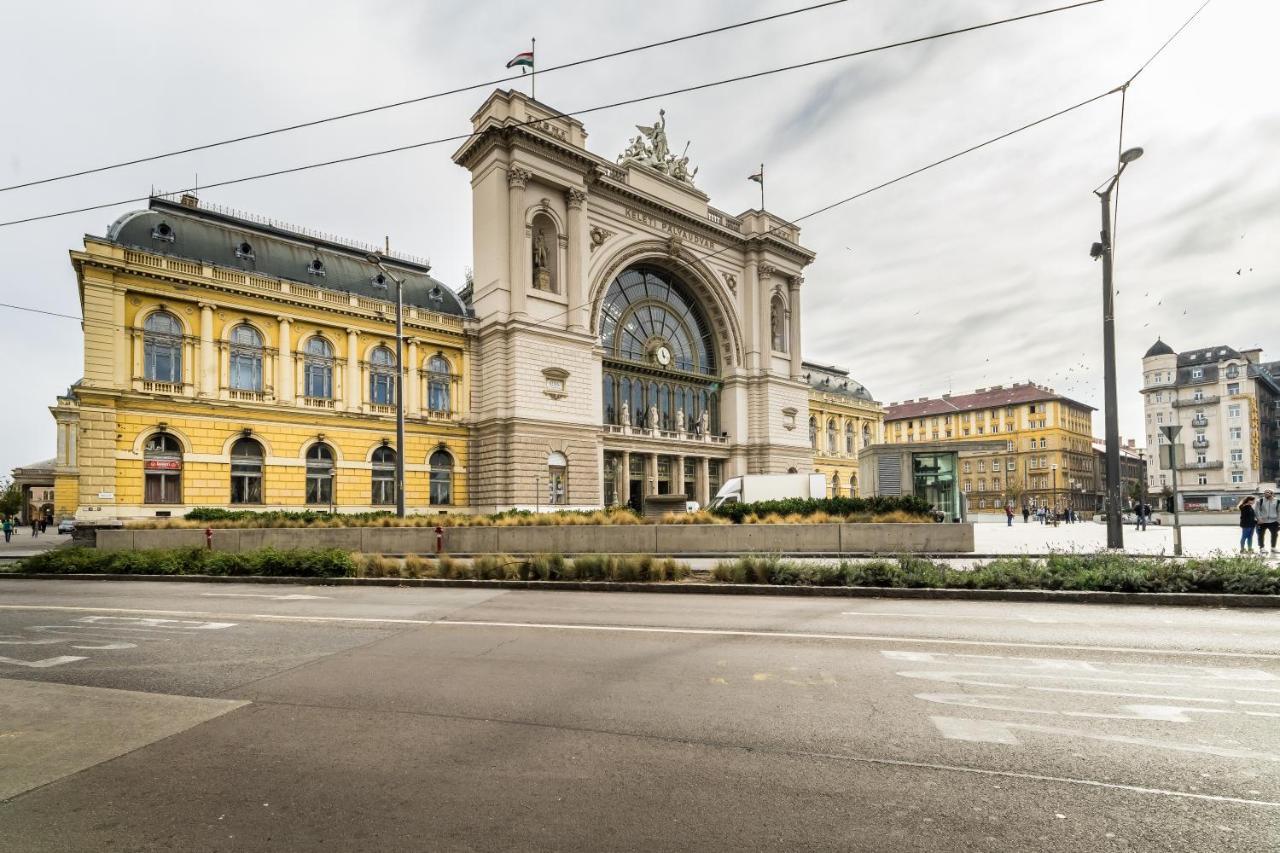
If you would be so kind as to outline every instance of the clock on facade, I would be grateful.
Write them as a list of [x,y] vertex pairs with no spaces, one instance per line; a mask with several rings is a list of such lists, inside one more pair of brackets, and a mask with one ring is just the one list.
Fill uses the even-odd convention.
[[671,353],[668,347],[664,345],[659,345],[654,352],[655,359],[661,366],[665,367],[669,365],[671,361]]

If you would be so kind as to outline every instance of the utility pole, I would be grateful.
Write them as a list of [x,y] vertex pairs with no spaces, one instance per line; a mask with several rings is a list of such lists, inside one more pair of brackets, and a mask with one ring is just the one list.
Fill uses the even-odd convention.
[[1180,425],[1166,425],[1160,427],[1161,433],[1165,436],[1169,449],[1170,464],[1173,494],[1174,536],[1174,556],[1182,556],[1183,552],[1178,504],[1177,469],[1179,461],[1178,446],[1175,441],[1182,428]]
[[405,448],[404,425],[404,385],[405,367],[403,361],[403,279],[395,275],[386,267],[382,256],[371,253],[366,258],[395,283],[396,333],[396,347],[395,351],[396,367],[395,401],[396,407],[396,449],[395,472],[396,510],[398,518],[406,517],[404,460]]
[[1111,225],[1111,196],[1127,164],[1142,156],[1143,148],[1135,147],[1120,153],[1118,170],[1101,191],[1095,190],[1101,202],[1101,241],[1093,245],[1091,255],[1095,258],[1101,257],[1103,264],[1104,397],[1106,444],[1106,496],[1107,548],[1117,550],[1123,549],[1123,530],[1120,511],[1120,444],[1118,420],[1118,401],[1115,356],[1114,300]]

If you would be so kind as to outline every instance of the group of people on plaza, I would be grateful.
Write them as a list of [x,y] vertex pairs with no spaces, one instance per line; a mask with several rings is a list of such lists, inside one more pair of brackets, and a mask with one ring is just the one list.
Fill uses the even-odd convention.
[[[1240,504],[1240,519],[1239,523],[1241,530],[1240,551],[1253,552],[1253,540],[1256,532],[1259,553],[1277,554],[1277,538],[1280,531],[1280,499],[1276,498],[1273,489],[1266,489],[1261,499],[1255,500],[1253,496],[1246,497]],[[1270,551],[1266,545],[1266,535],[1270,532]]]
[[[3,532],[4,540],[7,544],[10,540],[23,525],[16,516],[14,517],[5,517],[0,523],[0,528]],[[29,524],[31,532],[30,536],[35,537],[45,532],[47,522],[42,518],[33,518]]]
[[[1034,508],[1023,505],[1022,510],[1023,523],[1029,523],[1030,518],[1034,515],[1040,524],[1052,524],[1056,526],[1061,522],[1069,524],[1081,522],[1079,514],[1072,508],[1055,509],[1042,506]],[[1008,526],[1012,526],[1015,515],[1012,505],[1006,505],[1005,509]]]

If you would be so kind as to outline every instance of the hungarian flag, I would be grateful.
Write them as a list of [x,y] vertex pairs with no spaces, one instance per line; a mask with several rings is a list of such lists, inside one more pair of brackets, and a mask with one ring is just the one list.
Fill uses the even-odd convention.
[[515,67],[520,66],[523,74],[525,66],[531,68],[534,66],[534,53],[531,51],[525,51],[518,54],[507,63],[505,67],[509,69]]
[[759,183],[763,183],[764,178],[763,173],[763,166],[760,171],[754,174],[748,176],[748,180],[754,181]]

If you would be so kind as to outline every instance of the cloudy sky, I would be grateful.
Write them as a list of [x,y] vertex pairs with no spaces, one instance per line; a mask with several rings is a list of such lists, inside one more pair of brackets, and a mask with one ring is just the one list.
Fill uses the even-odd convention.
[[[7,8],[0,36],[0,183],[6,185],[501,77],[505,61],[537,36],[540,65],[551,65],[804,5],[806,0],[484,3],[408,0],[373,2],[92,3],[67,1]],[[819,253],[805,280],[806,357],[845,365],[884,402],[1031,379],[1101,406],[1100,268],[1087,256],[1100,219],[1092,189],[1109,176],[1115,160],[1120,99],[1115,96],[803,223],[802,241]],[[611,158],[663,106],[675,145],[689,138],[700,185],[720,208],[736,213],[757,203],[757,187],[744,177],[766,162],[769,209],[793,218],[1123,83],[1199,4],[1201,0],[1107,0],[1049,17],[586,116],[590,148]],[[1261,346],[1280,359],[1280,97],[1280,54],[1274,48],[1280,5],[1269,0],[1216,0],[1131,87],[1124,140],[1147,151],[1124,175],[1117,250],[1121,431],[1140,436],[1140,355],[1159,333],[1179,350],[1210,345]],[[833,8],[539,78],[539,99],[569,111],[1043,9],[1053,0],[850,0]],[[471,258],[469,175],[450,161],[451,144],[205,192],[202,199],[323,230],[432,257],[436,275],[456,286]],[[324,127],[0,195],[0,220],[146,195],[151,188],[175,189],[360,152],[464,132],[483,90]],[[46,406],[82,373],[77,321],[0,307],[1,471],[54,454],[54,429]],[[88,233],[101,235],[126,206],[0,229],[0,302],[74,315],[80,310],[68,253]]]

